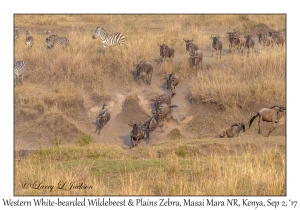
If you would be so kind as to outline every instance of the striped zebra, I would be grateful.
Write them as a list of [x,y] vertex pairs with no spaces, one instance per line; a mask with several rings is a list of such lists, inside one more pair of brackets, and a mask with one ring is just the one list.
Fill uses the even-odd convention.
[[46,48],[50,48],[50,49],[54,47],[55,46],[62,46],[64,48],[68,46],[69,46],[70,41],[69,40],[67,37],[60,37],[56,35],[50,35],[50,31],[48,31],[50,30],[46,31]]
[[33,46],[33,41],[34,43],[33,37],[31,36],[29,31],[26,31],[26,45],[29,49],[30,48]]
[[14,83],[15,87],[20,81],[23,85],[23,75],[26,70],[26,65],[24,61],[18,61],[14,63]]
[[112,34],[108,34],[105,30],[105,29],[99,26],[96,30],[92,38],[95,39],[98,37],[100,37],[104,48],[105,50],[106,46],[112,47],[113,46],[117,46],[117,45],[121,47],[125,40],[125,36],[122,33],[116,32]]
[[17,40],[19,37],[19,30],[20,29],[16,28],[14,30],[14,40]]

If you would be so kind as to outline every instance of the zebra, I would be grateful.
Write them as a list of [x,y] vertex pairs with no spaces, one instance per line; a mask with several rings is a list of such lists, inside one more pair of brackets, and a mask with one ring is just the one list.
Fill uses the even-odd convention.
[[14,30],[14,40],[17,40],[19,37],[19,30],[20,29],[16,28]]
[[[14,86],[16,86],[18,82],[21,82],[23,85],[23,75],[26,70],[26,66],[25,62],[20,60],[20,61],[14,62]],[[15,59],[13,60],[15,61]]]
[[113,46],[117,46],[117,45],[121,47],[125,40],[125,35],[119,32],[116,32],[112,34],[108,34],[105,30],[105,29],[99,26],[98,26],[92,38],[95,39],[100,36],[102,44],[103,44],[104,49],[105,51],[106,46],[112,47]]
[[60,37],[56,35],[50,35],[50,31],[48,29],[46,32],[46,48],[50,48],[50,49],[57,45],[60,46],[62,46],[64,48],[68,46],[69,46],[70,41],[69,40],[67,37]]
[[30,48],[33,46],[33,37],[31,36],[29,31],[26,31],[26,45],[29,49]]

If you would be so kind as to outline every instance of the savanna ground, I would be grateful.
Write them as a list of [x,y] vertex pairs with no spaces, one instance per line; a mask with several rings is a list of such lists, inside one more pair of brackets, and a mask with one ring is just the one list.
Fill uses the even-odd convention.
[[[271,123],[262,123],[263,135],[257,135],[257,121],[238,138],[228,139],[217,138],[226,129],[236,122],[247,122],[259,109],[273,105],[286,106],[286,47],[263,48],[259,44],[255,33],[268,32],[274,30],[286,30],[286,15],[15,15],[14,24],[20,31],[20,37],[15,43],[15,58],[26,62],[27,70],[24,75],[24,84],[14,88],[15,121],[14,126],[15,158],[15,195],[286,195],[286,126],[280,126],[273,131],[269,138],[265,137],[268,130],[272,127]],[[164,78],[172,72],[176,73],[181,79],[171,104],[179,106],[173,109],[174,121],[165,122],[163,134],[158,129],[151,133],[150,142],[142,141],[137,148],[129,149],[131,128],[128,123],[144,122],[151,113],[151,98],[167,92]],[[231,30],[244,35],[253,34],[256,44],[254,53],[234,54],[229,53],[229,43],[227,34]],[[108,33],[121,32],[127,37],[123,48],[114,47],[105,53],[99,38],[93,40],[92,36],[97,26],[102,26]],[[51,191],[23,187],[23,183],[32,183],[43,180],[42,185],[56,185],[62,180],[66,182],[84,183],[94,188],[66,191],[55,188]],[[143,83],[139,86],[135,80],[135,64],[143,60],[151,62],[155,68],[150,86]],[[193,39],[203,52],[203,70],[190,66],[189,58],[183,39]],[[71,45],[65,49],[57,48],[50,50],[45,49],[45,30],[51,30],[51,34],[68,37]],[[110,107],[112,117],[99,136],[94,133],[95,127],[92,123],[104,103]],[[161,66],[158,43],[165,43],[175,48],[174,62],[168,61]],[[211,35],[219,35],[223,43],[222,58],[211,57]],[[25,49],[25,33],[28,29],[34,38],[33,49]]]

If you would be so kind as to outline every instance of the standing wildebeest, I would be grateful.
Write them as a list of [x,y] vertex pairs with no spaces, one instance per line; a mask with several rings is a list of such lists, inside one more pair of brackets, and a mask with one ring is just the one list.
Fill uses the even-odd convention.
[[232,42],[233,40],[233,37],[236,32],[227,32],[229,40],[229,47],[231,53]]
[[239,123],[231,125],[231,127],[224,131],[223,132],[223,136],[219,136],[222,138],[228,138],[239,137],[241,133],[246,131],[244,123]]
[[92,124],[95,124],[96,126],[95,134],[98,129],[98,135],[100,135],[100,132],[101,130],[107,123],[110,119],[111,116],[109,111],[108,110],[110,109],[105,109],[105,105],[103,105],[102,110],[101,110],[96,118],[96,122]]
[[[130,149],[131,148],[135,146],[139,146],[138,145],[140,142],[144,137],[144,133],[141,127],[141,121],[138,125],[136,124],[132,124],[131,121],[128,125],[132,126],[133,128],[130,134],[131,140],[131,145]],[[136,144],[134,146],[134,140]]]
[[173,73],[171,73],[167,79],[167,89],[170,89],[172,98],[176,93],[175,92],[175,91],[177,84],[178,86],[179,81],[179,77]]
[[248,35],[246,38],[246,46],[248,49],[248,51],[249,53],[251,48],[253,53],[255,42],[252,38],[252,35]]
[[164,103],[160,105],[159,109],[155,112],[153,114],[154,117],[157,122],[157,125],[161,128],[161,132],[164,132],[162,128],[164,119],[166,119],[166,118],[171,111],[172,108],[178,107],[179,106],[175,105],[170,106]]
[[260,123],[265,121],[266,122],[271,122],[273,123],[273,127],[269,132],[267,136],[269,136],[271,132],[275,129],[277,124],[280,123],[280,124],[285,123],[286,115],[286,109],[282,107],[278,106],[273,106],[269,108],[263,108],[257,112],[257,114],[252,117],[249,122],[249,128],[256,117],[259,117],[258,125],[259,129],[258,130],[258,134],[261,134],[261,130]]
[[240,35],[236,33],[234,33],[232,37],[232,40],[231,47],[235,53],[236,49],[237,50],[240,52],[244,52],[242,50],[244,49],[246,44],[246,40],[244,36],[242,35]]
[[[133,65],[136,66],[136,78],[140,85],[140,81],[139,83],[141,76],[142,74],[144,77],[143,79],[145,83],[147,82],[148,85],[151,85],[151,80],[153,71],[153,67],[151,63],[149,62],[142,61],[137,65]],[[145,81],[146,78],[146,82]]]
[[154,101],[154,107],[157,112],[159,108],[163,103],[164,103],[170,106],[171,104],[171,95],[166,93],[164,94],[163,94],[159,96],[155,99],[151,99]]
[[147,143],[149,143],[150,136],[150,132],[154,131],[156,129],[157,125],[158,125],[156,120],[155,117],[156,116],[153,116],[149,118],[141,125],[141,128],[144,132],[144,136],[147,140]]
[[32,48],[34,41],[33,37],[31,36],[29,31],[26,31],[26,42],[25,42],[27,47],[30,48]]
[[200,67],[202,70],[202,64],[203,54],[201,50],[195,50],[194,52],[190,52],[190,58],[192,59],[193,63],[196,67],[199,67],[200,62],[201,63]]
[[220,41],[219,36],[217,36],[211,37],[213,36],[209,37],[213,40],[212,47],[212,53],[211,57],[213,57],[213,51],[216,50],[217,57],[218,59],[218,52],[219,50],[220,58],[221,58],[222,45],[222,41]]
[[163,45],[158,44],[159,47],[160,45],[160,49],[161,63],[165,61],[168,58],[172,61],[174,57],[174,53],[175,51],[173,47],[171,46],[165,45],[167,44],[161,44]]
[[277,45],[281,44],[283,48],[285,40],[285,39],[284,35],[283,35],[278,32],[269,32],[269,36],[273,38],[275,44],[276,43]]
[[188,40],[182,39],[185,41],[186,45],[186,51],[190,51],[188,52],[192,53],[196,50],[199,50],[199,48],[197,44],[193,43],[193,40]]
[[271,36],[267,36],[267,34],[264,34],[260,33],[258,34],[257,34],[259,41],[260,45],[264,46],[268,46],[272,47],[274,42],[274,40]]

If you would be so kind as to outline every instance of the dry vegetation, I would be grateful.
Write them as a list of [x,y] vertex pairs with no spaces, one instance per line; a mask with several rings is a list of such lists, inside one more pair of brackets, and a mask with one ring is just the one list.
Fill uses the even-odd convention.
[[[245,35],[255,32],[255,26],[261,23],[265,24],[275,30],[286,30],[286,15],[15,15],[15,25],[20,31],[20,38],[15,42],[14,51],[16,59],[25,61],[27,66],[23,85],[14,87],[15,118],[15,145],[26,139],[35,139],[41,147],[22,161],[15,160],[15,195],[190,195],[285,195],[285,127],[278,128],[269,139],[257,135],[257,129],[254,125],[245,135],[237,140],[221,141],[213,137],[232,124],[241,121],[245,122],[262,107],[274,105],[286,106],[286,49],[279,47],[268,49],[260,48],[257,38],[255,53],[242,55],[229,54],[227,31],[236,31]],[[112,144],[101,144],[95,139],[100,137],[90,133],[94,128],[90,120],[92,111],[106,102],[119,101],[125,102],[132,97],[138,100],[147,100],[163,91],[164,76],[174,71],[182,79],[178,88],[186,90],[175,96],[187,101],[192,98],[194,103],[186,113],[195,117],[181,128],[184,137],[174,138],[166,137],[158,140],[155,144],[129,151],[120,146]],[[45,184],[55,184],[62,180],[69,182],[83,182],[93,186],[92,190],[53,191],[29,189],[23,189],[22,183],[44,180]],[[123,48],[115,47],[105,53],[100,43],[100,39],[93,40],[92,35],[98,25],[104,27],[108,33],[121,32],[127,37]],[[150,87],[136,85],[134,65],[143,60],[153,62],[156,79]],[[204,53],[203,70],[191,68],[183,39],[193,39]],[[65,49],[56,48],[48,51],[45,46],[45,30],[51,30],[53,34],[69,37],[70,46]],[[175,61],[159,66],[159,50],[158,43],[166,43],[175,47]],[[211,35],[219,35],[223,43],[222,59],[211,57]],[[128,118],[140,113],[142,120],[145,114],[136,109],[129,113],[120,113],[118,128],[130,131],[130,127],[122,127]],[[30,30],[35,42],[32,49],[25,49],[25,30]],[[185,133],[191,133],[193,138],[184,139]]]

